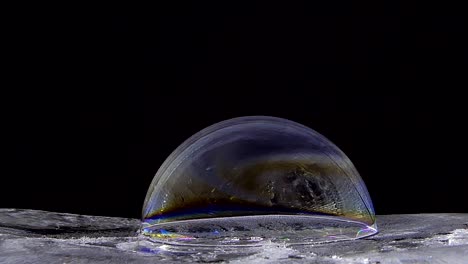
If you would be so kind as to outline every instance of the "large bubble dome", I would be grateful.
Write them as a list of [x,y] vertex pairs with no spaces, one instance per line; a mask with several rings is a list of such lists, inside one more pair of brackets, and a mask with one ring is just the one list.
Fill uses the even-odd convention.
[[363,238],[377,233],[374,208],[365,185],[352,163],[338,147],[317,132],[298,123],[281,118],[261,116],[235,118],[220,122],[198,132],[183,143],[170,155],[158,170],[150,186],[144,202],[141,234],[148,240],[178,245],[203,246],[253,246],[268,242],[283,242],[291,244],[309,244]]

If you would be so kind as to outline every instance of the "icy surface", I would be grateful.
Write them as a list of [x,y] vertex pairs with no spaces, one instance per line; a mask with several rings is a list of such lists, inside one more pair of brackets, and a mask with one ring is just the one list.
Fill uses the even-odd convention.
[[[138,232],[140,221],[136,219],[131,219],[78,215],[31,210],[9,209],[0,209],[0,263],[160,263],[200,262],[257,263],[432,263],[468,263],[468,214],[439,214],[393,215],[378,216],[380,234],[366,239],[314,245],[288,245],[287,243],[265,241],[261,246],[251,247],[191,247],[166,244],[155,244],[139,237]],[[262,237],[261,233],[252,233],[252,237]]]

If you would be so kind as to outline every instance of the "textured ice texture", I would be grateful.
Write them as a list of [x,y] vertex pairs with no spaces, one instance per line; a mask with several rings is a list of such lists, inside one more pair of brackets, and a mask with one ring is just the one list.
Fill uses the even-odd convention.
[[[143,231],[154,239],[185,236],[185,240],[177,243],[200,244],[229,237],[231,232],[237,227],[233,223],[246,227],[246,234],[255,229],[269,234],[270,229],[285,230],[281,235],[293,243],[311,243],[359,238],[377,233],[373,206],[365,185],[352,163],[339,148],[317,132],[300,124],[280,118],[256,116],[237,118],[221,122],[204,129],[187,140],[172,153],[159,169],[152,182],[145,200],[143,211]],[[258,216],[255,220],[255,228],[249,229],[248,223],[226,217]],[[258,242],[256,238],[250,242],[247,236],[240,238],[239,244],[250,244]],[[300,231],[301,236],[295,235],[293,240],[288,234]],[[266,239],[277,239],[272,236]]]
[[[257,263],[427,263],[468,263],[468,214],[431,214],[409,215],[390,215],[378,216],[380,233],[374,236],[358,240],[309,245],[300,244],[290,245],[281,241],[264,241],[256,247],[201,247],[181,246],[150,242],[138,237],[138,230],[140,226],[140,220],[94,216],[88,216],[48,212],[32,210],[0,209],[0,263],[84,263],[165,263],[198,262]],[[262,233],[254,230],[250,233],[251,237],[262,237]]]

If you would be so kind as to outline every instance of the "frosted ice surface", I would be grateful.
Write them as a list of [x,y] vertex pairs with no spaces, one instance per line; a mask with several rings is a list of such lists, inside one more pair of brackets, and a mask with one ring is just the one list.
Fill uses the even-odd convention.
[[[8,209],[0,209],[0,263],[158,263],[178,263],[182,261],[244,263],[282,263],[286,261],[293,263],[468,263],[468,214],[441,214],[395,215],[378,216],[380,231],[377,235],[359,240],[309,245],[289,245],[279,242],[265,242],[256,247],[192,247],[162,244],[155,248],[154,243],[139,239],[138,234],[140,223],[139,219],[131,219],[67,214],[30,210]],[[261,237],[261,235],[252,231],[251,237]]]

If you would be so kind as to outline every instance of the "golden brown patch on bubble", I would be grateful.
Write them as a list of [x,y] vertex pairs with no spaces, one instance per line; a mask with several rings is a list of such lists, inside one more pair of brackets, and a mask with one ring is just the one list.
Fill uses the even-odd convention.
[[341,206],[341,198],[330,177],[336,177],[341,171],[332,163],[321,163],[303,159],[297,160],[259,160],[248,162],[234,168],[218,168],[216,171],[224,181],[220,186],[213,186],[207,183],[197,190],[190,190],[193,194],[189,196],[182,192],[177,194],[177,199],[170,199],[160,211],[150,216],[178,215],[177,219],[192,219],[195,213],[198,218],[209,217],[238,216],[256,214],[295,214],[300,213],[309,214],[344,215],[349,212],[344,212]]

